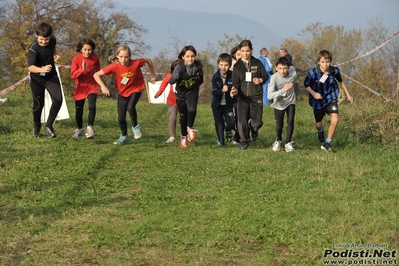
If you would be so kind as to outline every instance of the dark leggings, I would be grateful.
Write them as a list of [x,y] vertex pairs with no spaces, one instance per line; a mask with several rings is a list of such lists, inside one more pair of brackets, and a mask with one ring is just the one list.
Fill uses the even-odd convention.
[[225,141],[224,140],[224,134],[225,130],[227,131],[231,131],[236,129],[235,122],[235,116],[233,108],[233,106],[219,105],[218,107],[212,106],[211,106],[215,122],[215,128],[217,136],[218,142],[223,145],[224,145]]
[[283,110],[279,110],[275,109],[274,111],[276,124],[276,136],[277,140],[281,141],[282,139],[282,134],[284,123],[284,116],[286,112],[287,114],[287,130],[286,143],[291,142],[294,129],[295,106],[294,104],[290,104],[287,108]]
[[[88,99],[89,106],[88,119],[88,126],[93,126],[96,114],[96,106],[97,94],[88,94],[87,100]],[[83,126],[83,115],[85,100],[87,99],[81,99],[83,100],[79,100],[75,101],[75,107],[76,113],[75,117],[77,125],[77,126],[80,130]]]
[[31,81],[31,90],[33,98],[33,105],[32,109],[34,126],[37,128],[41,128],[41,116],[44,105],[44,100],[45,90],[46,88],[50,95],[52,102],[51,108],[50,109],[48,118],[46,122],[46,127],[53,128],[53,124],[57,116],[62,104],[63,100],[60,82],[59,81],[58,76],[53,76],[47,81],[43,83],[38,83],[32,80]]
[[198,92],[188,95],[183,101],[182,99],[178,99],[176,100],[178,109],[180,114],[180,118],[179,120],[181,128],[181,135],[183,136],[187,136],[187,127],[193,128],[191,127],[193,127],[196,116],[197,110],[198,96]]
[[118,121],[121,131],[122,135],[125,136],[127,135],[127,129],[126,112],[128,112],[133,126],[134,127],[138,124],[137,119],[137,114],[136,105],[141,97],[141,93],[134,93],[129,96],[130,97],[125,97],[118,95],[118,101],[117,105],[118,111]]

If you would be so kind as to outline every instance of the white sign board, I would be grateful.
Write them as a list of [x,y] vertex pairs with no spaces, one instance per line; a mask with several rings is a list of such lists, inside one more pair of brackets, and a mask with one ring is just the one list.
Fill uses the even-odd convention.
[[[61,87],[62,96],[63,100],[60,111],[59,112],[55,120],[60,120],[69,119],[69,114],[66,103],[63,90],[61,79],[59,72],[59,68],[57,66],[56,68],[57,74],[59,78]],[[47,90],[45,90],[44,103],[44,107],[42,111],[41,118],[41,123],[45,123],[47,121],[52,103],[51,97]]]
[[[149,99],[150,103],[159,104],[166,104],[166,101],[168,96],[170,92],[170,85],[167,86],[162,94],[156,99],[154,97],[156,93],[157,93],[162,82],[163,81],[157,81],[153,84],[149,82],[148,85]],[[175,85],[172,86],[175,87]]]

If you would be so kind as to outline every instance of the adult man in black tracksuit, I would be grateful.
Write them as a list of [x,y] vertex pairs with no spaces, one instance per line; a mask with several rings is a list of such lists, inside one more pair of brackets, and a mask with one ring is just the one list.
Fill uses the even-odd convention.
[[237,125],[240,138],[240,144],[239,149],[244,150],[248,148],[251,138],[254,142],[258,137],[258,131],[262,126],[263,100],[262,102],[263,92],[262,84],[268,80],[268,75],[261,61],[252,56],[252,43],[248,40],[243,40],[239,45],[241,57],[234,66],[233,71],[233,89],[230,95],[238,95],[237,104]]

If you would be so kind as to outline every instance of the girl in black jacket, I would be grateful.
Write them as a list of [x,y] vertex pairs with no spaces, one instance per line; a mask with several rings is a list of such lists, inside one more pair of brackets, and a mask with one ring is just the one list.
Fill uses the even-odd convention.
[[190,45],[183,47],[179,55],[179,59],[182,59],[182,62],[176,66],[169,81],[170,85],[176,83],[175,91],[176,97],[176,101],[180,116],[181,136],[180,147],[185,148],[189,147],[187,141],[194,141],[196,138],[196,130],[193,128],[196,115],[199,92],[199,87],[203,82],[203,76],[202,65],[200,61],[195,59],[197,53],[194,47]]
[[230,95],[238,95],[237,104],[237,113],[238,123],[237,121],[238,132],[240,136],[240,144],[239,149],[244,150],[248,148],[251,138],[254,142],[258,137],[258,131],[263,125],[262,119],[263,107],[263,91],[262,84],[268,80],[268,75],[261,61],[258,59],[252,56],[252,43],[248,40],[243,40],[239,45],[241,57],[234,66],[233,71],[233,89]]

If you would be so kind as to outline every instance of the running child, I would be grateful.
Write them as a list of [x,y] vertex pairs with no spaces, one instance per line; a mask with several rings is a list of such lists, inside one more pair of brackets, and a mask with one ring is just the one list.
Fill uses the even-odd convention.
[[94,53],[95,48],[95,44],[91,39],[83,38],[77,45],[76,50],[79,54],[72,59],[70,77],[75,80],[75,90],[72,94],[75,101],[75,109],[76,111],[75,118],[77,126],[73,135],[73,138],[78,138],[84,135],[83,124],[83,115],[85,100],[88,99],[89,108],[88,117],[88,124],[85,135],[89,139],[94,138],[94,132],[93,127],[96,114],[96,106],[97,96],[99,92],[99,86],[93,77],[93,74],[100,70],[100,60],[98,55]]
[[110,94],[108,89],[101,78],[103,76],[113,74],[114,76],[115,87],[118,92],[118,99],[117,103],[118,115],[118,121],[121,132],[120,137],[113,143],[119,145],[123,145],[130,141],[128,133],[126,117],[126,112],[128,112],[131,120],[134,139],[139,139],[142,135],[137,119],[137,114],[136,105],[140,99],[141,93],[145,86],[144,78],[140,68],[147,64],[150,70],[151,79],[150,77],[151,84],[156,82],[155,73],[151,59],[147,58],[131,59],[131,49],[126,45],[120,45],[114,55],[110,56],[109,60],[113,63],[96,72],[93,77],[100,86],[103,93],[108,96]]
[[176,125],[178,109],[177,108],[176,98],[173,85],[169,84],[169,81],[176,66],[177,65],[181,62],[181,59],[180,59],[173,61],[170,67],[170,71],[163,79],[158,91],[153,98],[157,99],[165,90],[168,85],[169,85],[169,92],[166,103],[169,119],[169,137],[166,141],[166,143],[170,143],[175,141],[176,135]]
[[[321,50],[318,54],[318,66],[315,67],[309,70],[303,84],[309,93],[309,102],[313,109],[318,140],[322,143],[321,149],[327,151],[333,151],[332,144],[332,140],[339,121],[338,99],[339,93],[339,84],[344,91],[349,101],[353,104],[354,101],[342,79],[339,68],[331,65],[332,57],[332,53],[326,50]],[[328,131],[327,138],[325,138],[323,124],[322,120],[326,114],[330,116],[330,125]]]
[[55,67],[55,62],[59,60],[56,50],[56,38],[52,34],[53,32],[50,24],[43,22],[38,25],[35,31],[37,40],[30,46],[27,57],[28,61],[28,68],[30,75],[30,83],[33,100],[33,106],[32,110],[33,114],[33,129],[32,134],[35,138],[40,136],[42,110],[44,106],[44,100],[45,88],[50,95],[52,102],[45,128],[45,134],[51,138],[56,138],[56,133],[53,127],[54,122],[62,105],[63,99],[60,82]]
[[169,82],[171,84],[176,83],[175,91],[177,105],[180,116],[181,135],[180,142],[180,147],[185,148],[189,147],[187,141],[194,141],[196,138],[196,133],[193,127],[196,116],[199,92],[199,88],[203,81],[203,76],[202,65],[200,61],[195,59],[197,55],[196,49],[191,45],[183,47],[178,57],[179,59],[183,59],[183,61],[175,67]]
[[[232,63],[232,59],[230,55],[226,53],[221,53],[218,58],[217,61],[219,69],[214,74],[212,78],[212,89],[211,106],[214,118],[217,138],[217,146],[224,146],[225,142],[224,135],[226,129],[226,138],[228,142],[234,143],[238,143],[239,137],[235,127],[235,117],[234,106],[237,101],[237,97],[230,97],[230,93],[232,86],[232,71],[229,69]],[[233,129],[235,131],[235,135],[233,138]]]
[[295,114],[296,96],[294,88],[294,85],[296,74],[295,68],[289,64],[289,60],[285,57],[280,57],[276,62],[276,70],[277,72],[272,75],[268,87],[268,99],[273,101],[271,105],[274,109],[274,113],[276,124],[276,138],[272,150],[276,152],[280,151],[281,147],[281,143],[283,138],[282,134],[284,123],[284,115],[287,114],[287,127],[285,149],[286,152],[294,152],[292,137],[294,129],[294,120]]
[[249,146],[250,140],[256,141],[258,137],[258,131],[263,125],[262,119],[263,109],[263,91],[262,84],[268,80],[268,76],[261,61],[252,55],[253,48],[250,40],[244,40],[239,43],[241,57],[234,66],[233,71],[233,89],[230,94],[233,95],[238,95],[237,102],[237,115],[238,121],[237,126],[240,138],[241,145],[239,147],[240,150],[246,150]]

